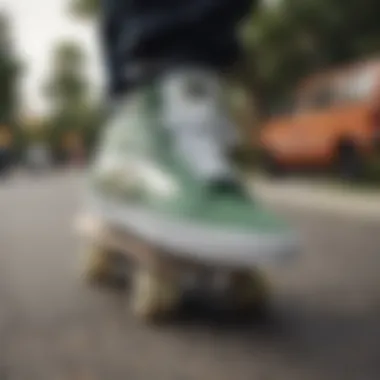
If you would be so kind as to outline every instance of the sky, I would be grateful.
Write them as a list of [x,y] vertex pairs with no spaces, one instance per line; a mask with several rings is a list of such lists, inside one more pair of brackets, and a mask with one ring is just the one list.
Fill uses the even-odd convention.
[[69,15],[67,9],[68,0],[0,0],[0,11],[4,10],[10,15],[12,24],[12,32],[15,48],[25,66],[25,70],[21,83],[21,92],[23,100],[23,112],[32,115],[39,115],[48,111],[48,101],[43,95],[41,89],[46,82],[50,71],[50,61],[52,50],[57,42],[68,39],[79,42],[86,51],[90,80],[95,84],[94,92],[102,85],[102,76],[95,25],[78,20]]

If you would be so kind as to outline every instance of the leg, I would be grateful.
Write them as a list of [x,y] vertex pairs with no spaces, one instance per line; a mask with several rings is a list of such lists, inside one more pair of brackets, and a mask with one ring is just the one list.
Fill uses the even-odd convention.
[[237,24],[249,10],[252,3],[257,3],[256,0],[141,0],[137,1],[129,0],[102,0],[103,12],[102,32],[107,66],[109,73],[110,91],[113,96],[125,91],[128,87],[139,83],[151,74],[179,64],[193,64],[212,67],[218,69],[231,65],[238,59],[240,52],[235,31]]

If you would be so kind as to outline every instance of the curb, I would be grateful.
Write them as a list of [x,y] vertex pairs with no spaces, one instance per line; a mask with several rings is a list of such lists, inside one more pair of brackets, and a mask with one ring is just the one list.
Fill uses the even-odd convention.
[[353,192],[331,188],[325,185],[318,183],[309,183],[305,181],[289,180],[284,181],[278,180],[276,181],[258,177],[249,179],[249,187],[255,195],[264,202],[282,207],[291,208],[296,208],[300,210],[317,212],[349,217],[369,219],[373,221],[380,221],[380,193],[366,192],[361,191]]

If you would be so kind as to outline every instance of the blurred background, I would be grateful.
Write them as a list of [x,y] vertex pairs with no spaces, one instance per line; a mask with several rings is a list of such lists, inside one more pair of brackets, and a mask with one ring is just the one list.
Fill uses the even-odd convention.
[[[102,113],[99,88],[102,78],[100,66],[96,53],[97,47],[94,28],[88,25],[83,25],[71,16],[71,3],[59,1],[43,6],[39,3],[30,4],[26,1],[10,2],[2,0],[1,5],[1,86],[1,131],[0,138],[4,159],[8,161],[8,165],[17,164],[31,164],[35,161],[42,164],[42,157],[52,165],[57,165],[83,162],[93,147],[97,130],[101,123]],[[4,162],[3,166],[5,171],[7,166]]]
[[97,37],[98,0],[0,0],[0,378],[9,379],[230,379],[361,379],[378,379],[380,375],[379,353],[380,349],[380,288],[379,284],[380,256],[380,22],[380,4],[378,0],[266,0],[242,23],[240,33],[246,52],[246,63],[237,65],[231,79],[230,100],[245,142],[234,154],[237,161],[246,172],[258,197],[289,219],[297,227],[304,239],[304,251],[301,259],[291,268],[268,274],[273,286],[273,317],[268,321],[245,325],[223,320],[206,311],[188,321],[156,331],[140,325],[125,311],[123,295],[87,289],[76,278],[78,242],[72,229],[73,221],[80,206],[84,167],[90,160],[106,116],[103,67]]
[[[266,0],[241,24],[240,35],[245,48],[246,60],[234,69],[231,84],[231,102],[245,137],[245,144],[237,150],[239,162],[272,175],[317,171],[326,177],[373,183],[378,182],[379,109],[380,63],[378,52],[380,42],[375,2],[363,5],[353,0],[348,3],[337,0],[332,1]],[[90,156],[105,114],[103,65],[99,50],[96,19],[99,15],[99,3],[94,0],[60,0],[43,7],[20,0],[16,1],[2,0],[1,17],[1,79],[0,140],[3,172],[12,164],[28,164],[34,160],[42,163],[42,156],[49,157],[49,165],[83,164]]]

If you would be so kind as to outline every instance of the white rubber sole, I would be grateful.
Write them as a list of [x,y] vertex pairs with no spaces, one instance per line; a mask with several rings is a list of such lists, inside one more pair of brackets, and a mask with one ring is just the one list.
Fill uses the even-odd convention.
[[116,202],[106,201],[92,198],[89,203],[90,211],[109,223],[127,230],[143,238],[152,244],[181,258],[195,260],[216,265],[232,267],[243,267],[261,264],[287,261],[295,256],[299,251],[300,244],[296,236],[287,234],[244,233],[217,228],[206,227],[197,224],[180,221],[135,206],[121,205]]

